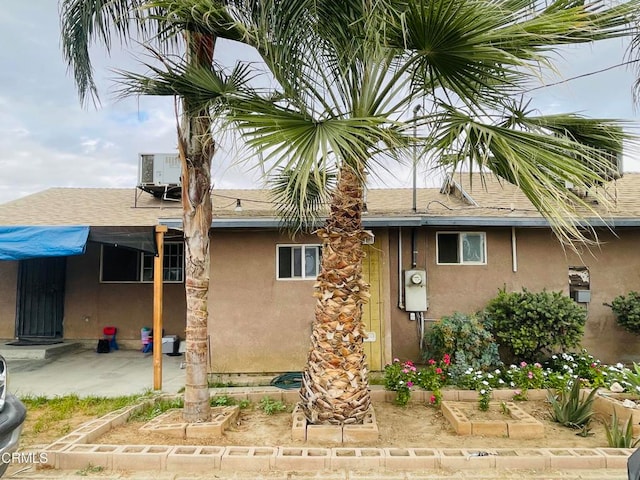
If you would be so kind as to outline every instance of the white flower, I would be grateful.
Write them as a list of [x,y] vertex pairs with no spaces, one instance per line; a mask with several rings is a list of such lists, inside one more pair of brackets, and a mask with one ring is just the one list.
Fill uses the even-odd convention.
[[498,382],[499,384],[503,384],[505,383],[503,379],[499,379]]
[[490,383],[486,380],[483,380],[482,383],[483,385],[488,386],[489,384]]
[[487,376],[487,378],[492,379],[494,378],[492,374],[488,373]]
[[623,369],[624,367],[625,366],[621,363],[617,363],[616,366],[619,369]]
[[486,391],[487,390],[482,389],[480,392],[481,395],[485,395]]

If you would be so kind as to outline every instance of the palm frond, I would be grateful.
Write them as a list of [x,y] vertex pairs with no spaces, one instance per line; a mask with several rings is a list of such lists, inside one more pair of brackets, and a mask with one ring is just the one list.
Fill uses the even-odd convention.
[[[468,168],[481,173],[490,171],[508,182],[517,186],[541,214],[547,217],[559,238],[569,244],[577,241],[588,243],[594,240],[583,230],[588,227],[584,218],[600,219],[612,206],[609,197],[592,188],[610,180],[613,170],[610,157],[602,151],[615,144],[620,148],[621,140],[634,137],[623,134],[619,124],[613,121],[603,121],[581,118],[575,115],[523,118],[518,119],[516,127],[481,122],[453,109],[449,109],[438,118],[440,129],[434,147],[443,154],[443,163],[448,163],[452,170],[468,161]],[[566,187],[569,183],[577,189],[591,192],[589,201]]]
[[409,143],[400,123],[395,123],[384,117],[328,118],[316,119],[308,111],[300,111],[256,97],[252,99],[235,103],[233,107],[233,121],[239,128],[246,143],[260,154],[265,162],[288,169],[299,168],[311,171],[319,161],[321,165],[348,163],[359,165],[357,170],[375,161],[375,155],[383,151],[403,148]]
[[[109,53],[111,49],[114,35],[121,42],[125,44],[135,38],[142,41],[151,39],[163,28],[158,24],[153,28],[147,23],[152,14],[161,24],[164,18],[154,10],[145,8],[146,0],[61,0],[59,11],[61,23],[61,41],[64,58],[73,74],[81,102],[85,103],[88,97],[99,103],[99,97],[95,83],[89,47],[95,42],[101,42]],[[168,42],[159,42],[167,47],[172,47]]]
[[433,93],[438,88],[470,103],[497,100],[538,76],[537,68],[541,65],[552,68],[551,55],[556,48],[562,45],[582,43],[628,35],[633,31],[633,21],[638,18],[640,3],[634,0],[605,8],[605,2],[570,2],[558,0],[545,8],[541,2],[521,1],[448,0],[419,0],[407,3],[407,8],[393,19],[388,41],[393,47],[406,48],[408,60],[414,63],[414,81]]
[[217,0],[151,0],[146,3],[145,8],[149,8],[162,13],[151,16],[160,20],[164,20],[171,29],[177,29],[181,31],[188,31],[241,42],[258,48],[257,40],[252,36],[251,24],[244,23],[235,18],[233,13],[246,4],[252,2],[232,2]]
[[[183,105],[189,110],[184,113],[196,115],[203,111],[208,111],[213,116],[221,115],[230,102],[241,96],[251,93],[250,82],[255,74],[248,64],[238,63],[233,69],[229,70],[220,65],[215,64],[210,67],[206,67],[190,64],[185,64],[178,59],[174,60],[163,57],[163,68],[150,63],[144,64],[149,73],[145,74],[123,71],[116,71],[119,75],[117,81],[121,87],[117,93],[122,97],[137,95],[164,96],[172,96],[190,99]],[[158,53],[149,49],[155,57],[161,57]]]
[[282,222],[282,227],[293,235],[303,231],[307,232],[319,226],[321,217],[326,215],[331,193],[335,187],[337,177],[336,173],[316,169],[311,172],[307,171],[277,168],[269,179],[268,184],[278,215]]

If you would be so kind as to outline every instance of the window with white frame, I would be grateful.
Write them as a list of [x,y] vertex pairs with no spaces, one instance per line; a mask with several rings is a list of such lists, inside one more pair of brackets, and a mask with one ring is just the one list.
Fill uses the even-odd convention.
[[316,279],[319,271],[321,245],[277,245],[277,279],[282,280],[305,280]]
[[483,232],[436,232],[437,243],[437,264],[472,264],[481,265],[486,264],[486,234]]
[[[120,248],[107,245],[103,245],[101,251],[101,264],[100,281],[106,283],[153,282],[154,268],[154,257],[151,253],[138,251],[125,248]],[[184,246],[182,242],[165,242],[164,246],[163,267],[163,279],[165,283],[180,283],[184,281]]]

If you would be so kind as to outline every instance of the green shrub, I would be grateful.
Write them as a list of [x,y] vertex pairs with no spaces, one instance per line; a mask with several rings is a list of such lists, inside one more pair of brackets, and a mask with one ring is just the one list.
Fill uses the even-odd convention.
[[285,411],[287,407],[282,401],[278,400],[274,400],[267,396],[264,396],[260,401],[258,407],[262,410],[268,415],[271,415]]
[[536,293],[524,290],[520,292],[508,293],[504,290],[500,290],[498,296],[491,300],[485,309],[485,314],[488,318],[491,330],[497,341],[504,350],[509,362],[516,360],[531,362],[541,361],[557,349],[565,350],[579,346],[583,335],[586,318],[586,311],[569,297],[559,292],[550,292],[544,291]]
[[235,399],[231,397],[226,395],[224,395],[216,396],[210,398],[210,405],[214,407],[221,406],[228,406],[235,405],[236,403]]
[[604,304],[611,308],[616,317],[617,323],[622,327],[628,331],[635,334],[640,334],[640,293],[631,290],[626,296],[622,295],[615,298],[611,304]]
[[444,317],[439,321],[433,324],[425,334],[423,359],[440,359],[450,355],[451,363],[449,367],[449,373],[452,378],[453,383],[470,368],[474,370],[490,370],[501,366],[497,345],[494,338],[477,315],[467,315],[456,312],[452,316]]

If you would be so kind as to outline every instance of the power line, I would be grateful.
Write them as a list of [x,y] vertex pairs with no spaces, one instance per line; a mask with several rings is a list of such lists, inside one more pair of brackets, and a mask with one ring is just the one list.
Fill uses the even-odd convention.
[[574,80],[586,77],[605,72],[613,69],[632,64],[636,63],[640,61],[639,59],[628,61],[614,65],[595,71],[579,75],[562,80],[552,83],[543,85],[529,89],[524,91],[524,93],[529,93],[533,91],[562,84],[567,83]]

